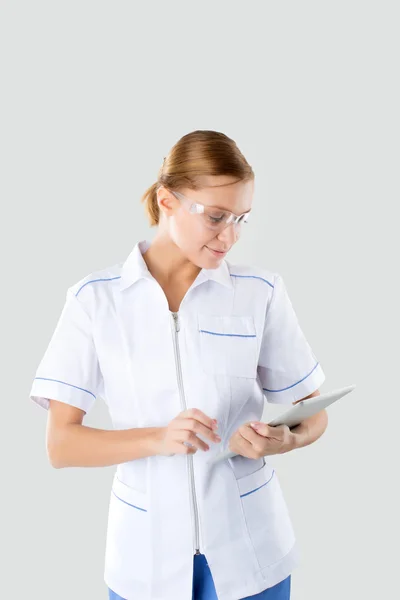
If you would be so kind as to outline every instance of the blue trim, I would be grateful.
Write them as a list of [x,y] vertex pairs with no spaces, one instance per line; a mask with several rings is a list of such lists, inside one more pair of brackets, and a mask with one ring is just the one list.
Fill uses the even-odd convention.
[[79,289],[75,295],[76,296],[77,296],[82,288],[90,283],[100,281],[108,281],[118,279],[122,277],[120,276],[115,276],[117,277],[107,278],[101,278],[93,280],[91,280],[83,284]]
[[[249,275],[242,275],[230,273],[230,276],[233,277],[248,278],[252,278],[259,279],[265,282],[273,288],[274,288],[274,285],[266,279],[259,276]],[[87,285],[94,282],[101,281],[109,281],[121,278],[121,274],[120,276],[116,276],[111,278],[98,278],[100,279],[91,280],[83,284],[76,293],[76,297],[82,289]]]
[[147,510],[143,508],[136,506],[127,502],[121,498],[112,490],[112,492],[115,496],[117,498],[121,501],[130,506],[142,511],[147,512]]
[[273,288],[274,288],[274,285],[272,283],[265,279],[259,276],[249,275],[244,275],[232,274],[231,272],[230,276],[233,277],[250,278],[254,278],[259,279],[267,283]]
[[85,389],[75,385],[58,380],[49,378],[41,377],[35,377],[35,379],[38,379],[52,381],[64,384],[75,388],[90,394],[91,395],[96,399],[96,396],[91,392]]
[[109,587],[108,588],[109,592],[109,596],[108,600],[126,600],[126,599],[119,595],[115,592]]
[[278,389],[274,390],[265,388],[263,388],[264,391],[271,392],[277,392],[284,391],[293,387],[304,380],[305,379],[314,371],[319,364],[319,362],[317,362],[313,369],[304,377],[302,379],[295,383],[285,388]]
[[241,495],[240,497],[243,497],[255,492],[256,491],[260,489],[269,483],[269,482],[272,478],[275,472],[275,470],[274,469],[269,480],[260,486],[251,491]]
[[243,334],[223,333],[219,333],[201,329],[198,331],[214,335],[224,336],[228,336],[247,337],[256,337],[256,335],[254,334]]

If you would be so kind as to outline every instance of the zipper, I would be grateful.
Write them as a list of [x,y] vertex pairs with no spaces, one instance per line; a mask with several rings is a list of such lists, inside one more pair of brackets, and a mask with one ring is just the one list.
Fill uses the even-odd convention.
[[[183,411],[187,409],[183,385],[181,362],[180,358],[178,333],[180,330],[180,325],[178,312],[170,311],[173,319],[173,333],[174,349],[176,361],[178,386],[180,394],[181,403]],[[195,485],[193,463],[193,455],[189,454],[187,456],[188,461],[189,481],[191,492],[192,504],[194,516],[195,542],[195,553],[196,555],[200,554],[199,541],[199,523],[198,508],[195,489]]]

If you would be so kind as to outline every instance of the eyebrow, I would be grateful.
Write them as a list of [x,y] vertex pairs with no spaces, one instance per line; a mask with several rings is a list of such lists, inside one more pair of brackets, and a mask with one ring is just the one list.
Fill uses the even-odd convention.
[[[226,212],[233,212],[225,208],[220,207],[213,205],[208,205],[208,208],[213,208]],[[251,212],[252,209],[250,209],[240,214],[246,214],[250,212]],[[234,215],[237,216],[242,216],[240,215]],[[233,214],[235,214],[234,212]]]
[[[224,212],[233,212],[228,209],[213,205],[207,205],[200,203],[201,204],[205,207],[220,210]],[[179,196],[180,195],[184,197],[188,200],[189,199],[180,192],[172,190],[172,194],[175,195],[175,194]],[[252,208],[239,215],[234,214],[236,213],[231,213],[233,214],[237,217],[238,216],[243,216],[241,215],[247,214],[251,212]],[[194,200],[191,201],[196,203]]]

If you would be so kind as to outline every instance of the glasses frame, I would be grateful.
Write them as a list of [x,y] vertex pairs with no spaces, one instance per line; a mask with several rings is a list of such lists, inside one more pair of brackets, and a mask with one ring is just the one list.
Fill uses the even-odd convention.
[[[234,224],[235,229],[243,223],[247,223],[251,211],[249,211],[240,215],[236,215],[230,211],[225,210],[195,202],[180,192],[173,190],[169,191],[181,202],[187,206],[190,213],[195,214],[200,214],[207,213],[207,209],[211,209],[220,210],[228,215],[220,223],[225,225],[222,227],[221,231],[232,223]],[[206,225],[209,229],[215,230],[215,227],[210,227]]]

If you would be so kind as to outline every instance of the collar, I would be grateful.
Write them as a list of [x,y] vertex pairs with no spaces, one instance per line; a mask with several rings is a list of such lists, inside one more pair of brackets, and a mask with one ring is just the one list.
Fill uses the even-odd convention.
[[[120,290],[124,290],[141,278],[154,279],[148,268],[146,263],[143,257],[143,253],[150,247],[151,242],[147,240],[142,240],[137,242],[128,256],[122,267],[120,283]],[[192,285],[195,286],[206,281],[212,280],[231,289],[233,285],[228,265],[224,258],[216,269],[201,269],[197,277]]]

